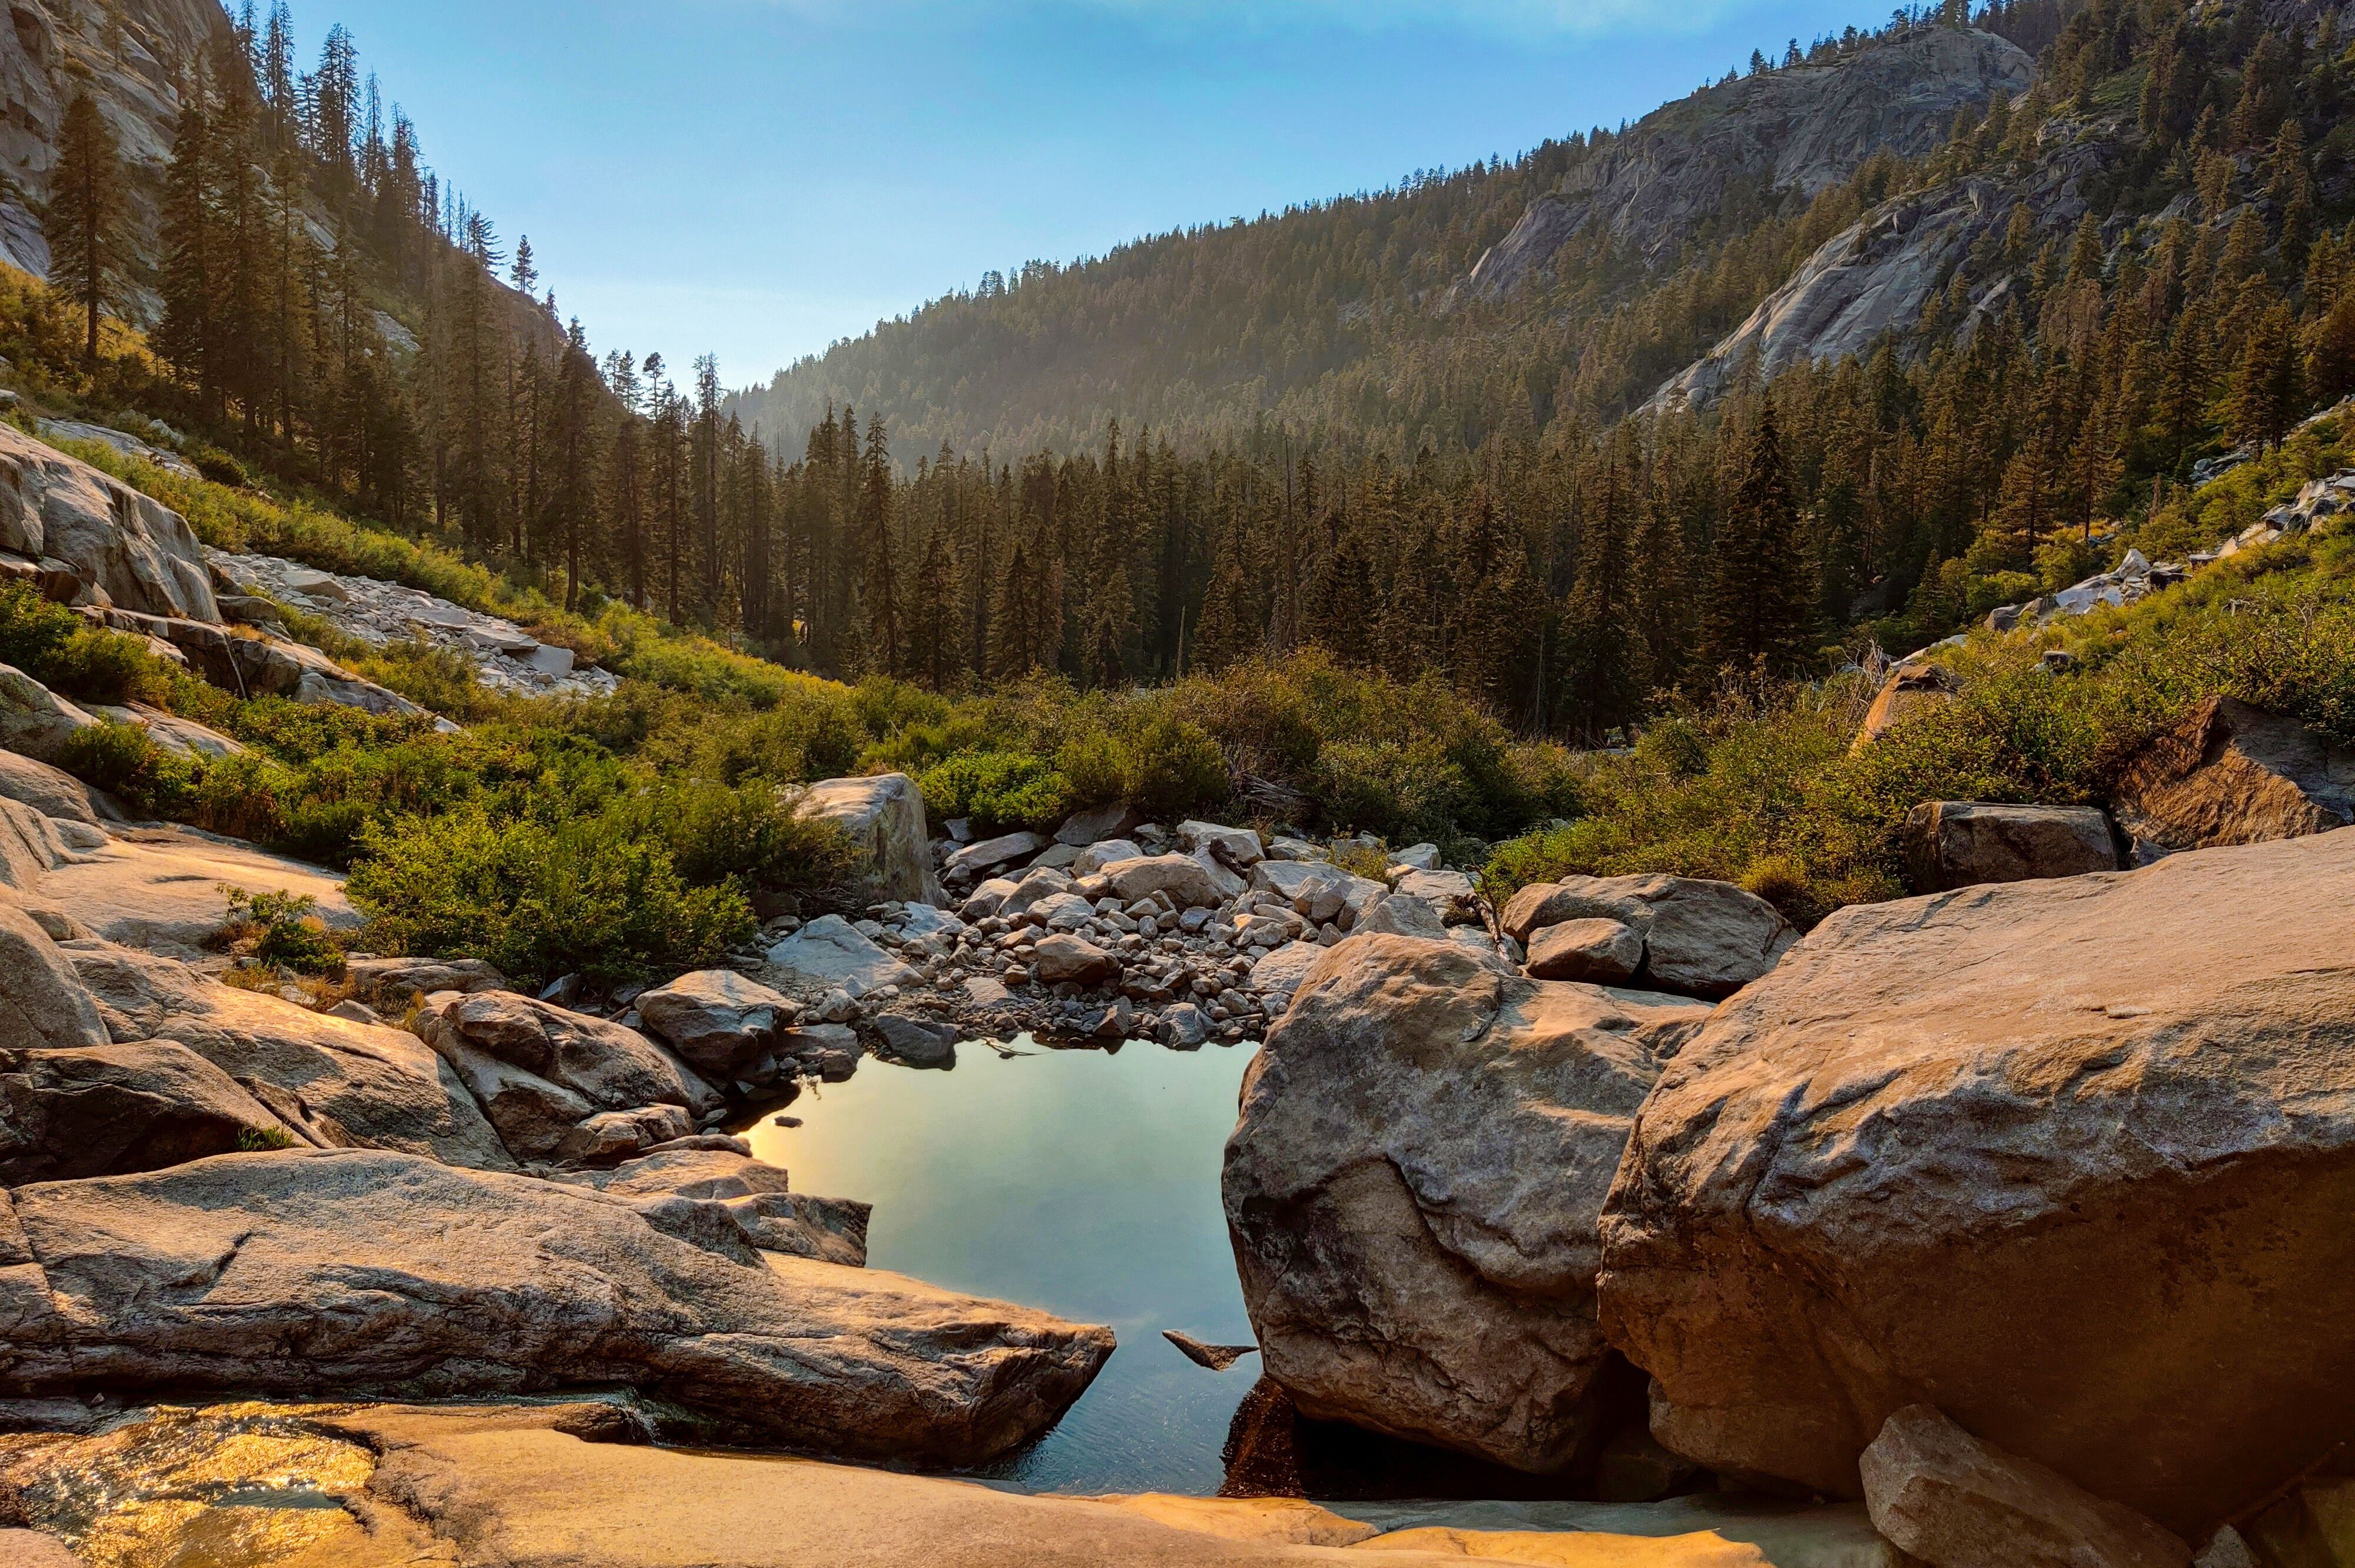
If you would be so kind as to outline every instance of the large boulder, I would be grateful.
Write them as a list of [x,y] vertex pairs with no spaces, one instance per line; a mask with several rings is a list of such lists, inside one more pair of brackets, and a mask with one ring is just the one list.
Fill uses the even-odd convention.
[[1914,808],[1904,821],[1902,838],[1915,891],[1927,894],[1974,885],[2115,872],[2120,863],[2108,817],[2097,808],[1999,805],[1968,802],[1927,802]]
[[309,1011],[278,997],[222,985],[172,959],[93,940],[64,943],[61,951],[99,1004],[109,1032],[118,1042],[174,1039],[203,1056],[311,1141],[332,1146],[362,1145],[413,1153],[457,1165],[512,1169],[509,1153],[457,1075],[420,1039],[405,1032]]
[[0,1200],[0,1313],[12,1327],[0,1393],[37,1396],[132,1385],[321,1394],[453,1395],[628,1385],[671,1401],[748,1435],[844,1455],[960,1465],[979,1462],[1039,1434],[1082,1392],[1114,1348],[1111,1331],[935,1289],[899,1277],[753,1252],[747,1260],[666,1234],[626,1200],[566,1184],[465,1170],[379,1150],[223,1157],[147,1175],[21,1187]]
[[1214,869],[1192,854],[1170,854],[1122,860],[1104,866],[1100,874],[1111,891],[1124,906],[1162,893],[1180,909],[1217,906],[1224,897]]
[[428,998],[418,1021],[418,1033],[430,1044],[452,1034],[501,1059],[559,1084],[600,1109],[619,1109],[655,1104],[680,1105],[698,1116],[721,1105],[721,1096],[665,1046],[625,1026],[509,991],[439,993]]
[[933,869],[924,802],[913,779],[902,772],[874,777],[827,780],[810,785],[803,796],[803,811],[809,817],[836,823],[844,830],[858,852],[861,872],[882,898],[935,906],[944,901]]
[[121,813],[104,796],[60,769],[11,750],[0,750],[0,796],[21,803],[53,820],[77,821],[94,828],[120,819]]
[[807,990],[842,989],[856,999],[886,987],[914,986],[922,978],[915,970],[873,942],[840,916],[829,915],[811,922],[768,949],[767,961],[786,983]]
[[1961,689],[1961,682],[1942,665],[1922,661],[1910,661],[1897,665],[1886,677],[1852,745],[1852,750],[1861,751],[1900,722],[1911,715],[1951,704]]
[[201,546],[185,519],[155,500],[13,428],[0,428],[0,550],[34,559],[53,558],[69,566],[84,584],[101,590],[112,604],[133,611],[218,622],[221,618]]
[[2336,1392],[2355,1384],[2355,832],[2187,854],[2123,875],[2011,884],[1835,913],[1765,978],[1726,1003],[1668,1068],[1639,1118],[1604,1221],[1603,1325],[1656,1383],[1652,1426],[1663,1444],[1706,1465],[1859,1496],[1858,1457],[1896,1410],[1931,1400],[1975,1435],[2198,1540],[2355,1435],[2355,1409]]
[[1099,947],[1075,935],[1058,933],[1042,938],[1038,943],[1032,968],[1035,978],[1043,985],[1069,983],[1088,987],[1105,985],[1119,975],[1118,961]]
[[23,909],[0,902],[0,1045],[69,1049],[109,1044],[112,1039],[89,991],[65,955]]
[[1535,979],[1621,986],[1632,980],[1642,966],[1646,948],[1642,934],[1614,919],[1591,918],[1566,921],[1534,932],[1528,948],[1527,972]]
[[2086,1492],[2042,1466],[2013,1457],[1979,1441],[1930,1405],[1914,1405],[1893,1414],[1861,1457],[1861,1472],[1869,1510],[1879,1532],[1905,1552],[1937,1568],[2190,1568],[2192,1554],[2184,1543],[2137,1512]]
[[1614,877],[1576,877],[1523,887],[1508,902],[1499,917],[1504,931],[1526,946],[1547,927],[1572,921],[1611,919],[1637,931],[1645,940],[1645,960],[1637,983],[1652,989],[1710,1000],[1722,999],[1771,970],[1798,934],[1773,906],[1731,883],[1647,874]]
[[1321,862],[1285,862],[1270,860],[1255,864],[1251,871],[1251,887],[1280,897],[1306,920],[1317,925],[1334,923],[1346,931],[1391,893],[1386,884],[1357,876],[1336,865]]
[[2155,738],[2129,764],[2113,795],[2119,821],[2147,859],[2151,854],[2299,837],[2330,831],[2355,821],[2355,755],[2327,747],[2306,726],[2229,697],[2210,698],[2173,729]]
[[439,992],[471,992],[509,990],[509,982],[494,966],[479,959],[444,959],[402,957],[350,958],[346,962],[346,979],[357,997],[398,1010]]
[[705,970],[683,976],[666,986],[640,994],[634,1004],[648,1029],[664,1039],[698,1071],[722,1081],[775,1051],[781,1032],[794,1023],[801,1013],[798,1002],[733,970]]
[[291,1136],[278,1118],[216,1067],[176,1042],[159,1041],[67,1049],[0,1050],[0,1186],[143,1171],[237,1150],[248,1136]]
[[1596,1222],[1636,1113],[1667,1058],[1700,1027],[1709,1010],[1678,999],[1531,980],[1458,943],[1367,935],[1339,943],[1316,964],[1251,1068],[1224,1165],[1223,1201],[1245,1298],[1267,1368],[1305,1413],[1462,1450],[1524,1471],[1552,1472],[1573,1464],[1595,1430],[1595,1385],[1609,1355],[1595,1318]]

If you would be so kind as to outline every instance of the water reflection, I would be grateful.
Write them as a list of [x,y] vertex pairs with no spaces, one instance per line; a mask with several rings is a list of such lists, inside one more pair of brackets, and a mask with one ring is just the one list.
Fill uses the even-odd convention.
[[1172,1328],[1210,1342],[1251,1342],[1220,1203],[1220,1165],[1251,1049],[1210,1047],[1193,1054],[1134,1044],[1117,1052],[1047,1050],[1024,1042],[1008,1060],[982,1046],[963,1046],[954,1072],[921,1072],[868,1060],[851,1081],[804,1095],[789,1111],[803,1126],[781,1128],[766,1119],[749,1134],[760,1157],[788,1169],[795,1191],[873,1202],[869,1263],[948,1287],[1019,1302],[1115,1328],[1120,1346],[1088,1393],[1050,1435],[979,1473],[1037,1490],[1217,1492],[1231,1419],[1258,1374],[1255,1355],[1221,1374],[1195,1366],[1160,1336]]

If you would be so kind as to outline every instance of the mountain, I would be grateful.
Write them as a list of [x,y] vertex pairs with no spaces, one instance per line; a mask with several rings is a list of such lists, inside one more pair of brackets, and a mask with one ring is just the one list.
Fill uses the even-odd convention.
[[[1568,414],[1622,413],[1738,323],[1824,235],[1811,232],[1799,257],[1745,241],[1805,218],[1876,158],[1919,158],[1944,144],[1957,121],[2026,92],[2036,78],[2032,58],[2011,39],[1976,27],[1904,26],[1819,47],[1806,60],[1708,87],[1627,129],[1549,143],[1509,166],[1476,167],[1241,223],[1161,235],[1070,268],[1040,264],[941,301],[794,366],[734,403],[746,421],[788,438],[820,420],[828,403],[880,414],[910,450],[1067,450],[1098,441],[1109,418],[1212,440],[1238,436],[1270,416],[1376,449],[1474,446],[1492,431]],[[1648,302],[1680,281],[1708,297],[1681,300],[1664,323],[1641,324]]]

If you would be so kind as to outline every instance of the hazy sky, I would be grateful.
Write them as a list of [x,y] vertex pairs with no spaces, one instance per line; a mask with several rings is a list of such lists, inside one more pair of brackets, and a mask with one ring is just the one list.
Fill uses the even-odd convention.
[[715,351],[730,386],[760,381],[796,357],[1025,259],[1092,255],[1138,235],[1391,183],[1419,166],[1453,166],[1646,111],[1765,48],[1875,17],[1870,10],[1811,0],[1032,0],[985,5],[937,0],[294,0],[298,43],[307,68],[327,25],[340,19],[356,34],[364,62],[419,123],[428,160],[492,217],[505,243],[527,233],[565,313],[581,314],[597,348],[659,349],[677,364]]

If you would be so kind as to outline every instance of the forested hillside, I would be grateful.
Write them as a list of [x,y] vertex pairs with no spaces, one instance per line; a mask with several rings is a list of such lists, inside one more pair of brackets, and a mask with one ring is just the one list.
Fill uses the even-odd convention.
[[[1012,340],[1059,330],[1118,343],[1211,344],[1276,343],[1284,322],[1401,335],[1345,370],[1295,380],[1284,419],[1150,417],[1185,382],[1122,377],[1116,413],[1039,452],[970,451],[864,402],[820,408],[814,426],[748,425],[704,360],[683,392],[659,360],[592,350],[534,291],[530,260],[421,172],[405,121],[381,125],[341,36],[297,82],[273,22],[225,28],[177,121],[165,182],[155,335],[87,356],[80,313],[114,302],[109,258],[61,249],[49,287],[9,305],[0,352],[94,414],[164,413],[237,452],[197,455],[307,486],[584,608],[612,596],[798,666],[967,691],[1047,675],[1112,688],[1318,645],[1346,664],[1449,681],[1518,729],[1591,738],[1735,673],[1813,674],[1878,640],[1894,652],[2086,574],[2134,542],[2158,557],[2212,542],[2175,498],[2194,461],[2234,444],[2276,445],[2304,414],[2355,388],[2348,35],[2336,0],[2102,0],[2068,15],[2024,5],[1913,18],[1767,62],[1633,130],[1262,223],[1166,239],[943,304],[873,344],[931,343],[943,322],[970,325],[974,370],[1045,387]],[[102,144],[61,134],[60,188],[104,192]],[[91,216],[51,197],[51,237],[106,231]],[[1355,376],[1423,408],[1337,394]],[[1674,200],[1644,170],[1676,167]]]

